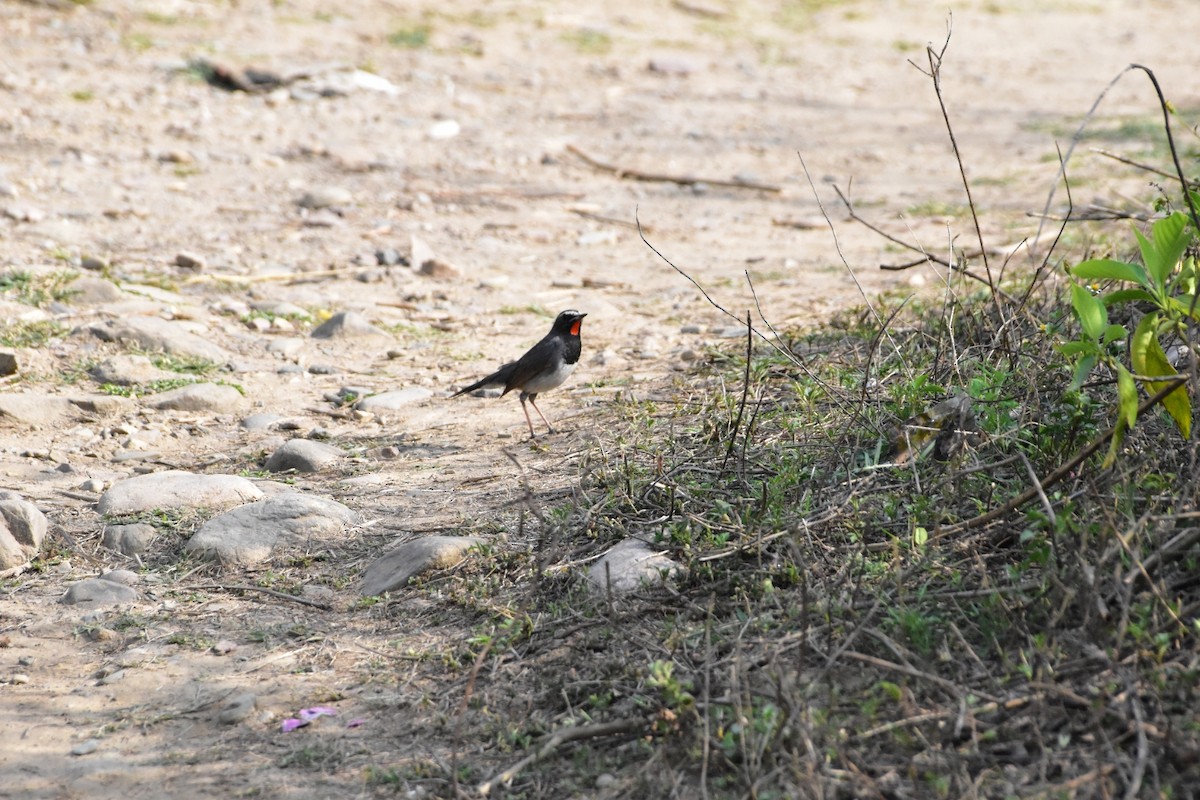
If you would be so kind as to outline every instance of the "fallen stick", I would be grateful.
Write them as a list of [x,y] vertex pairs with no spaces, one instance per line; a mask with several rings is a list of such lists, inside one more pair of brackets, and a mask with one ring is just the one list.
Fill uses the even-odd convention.
[[777,193],[783,191],[779,186],[738,179],[728,180],[652,173],[620,167],[601,161],[589,155],[576,146],[568,143],[566,149],[591,166],[599,170],[612,173],[618,177],[650,182],[664,182],[687,186],[693,186],[700,183],[716,186],[749,189]]
[[488,796],[495,787],[509,782],[527,767],[545,758],[561,745],[568,742],[625,733],[632,733],[645,727],[645,721],[636,719],[625,719],[604,723],[564,728],[555,731],[543,745],[536,751],[494,777],[478,786],[477,791],[482,796]]

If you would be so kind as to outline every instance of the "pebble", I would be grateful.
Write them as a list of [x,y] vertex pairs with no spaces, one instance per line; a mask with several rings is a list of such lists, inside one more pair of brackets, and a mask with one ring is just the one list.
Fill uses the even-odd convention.
[[444,140],[453,138],[459,135],[461,131],[461,126],[456,120],[449,119],[436,122],[429,129],[429,137],[435,140]]
[[4,207],[3,214],[14,221],[21,222],[37,223],[45,219],[46,215],[44,211],[34,206],[24,203],[16,202],[18,203],[12,203]]
[[230,640],[222,639],[217,642],[211,649],[214,654],[221,655],[226,655],[235,651],[238,647],[237,643]]
[[222,706],[217,716],[218,722],[225,724],[234,724],[245,720],[256,707],[257,699],[253,693],[242,693],[231,698]]
[[377,263],[382,266],[407,265],[408,261],[396,248],[382,248],[376,250],[374,254]]
[[306,439],[292,439],[273,452],[266,462],[265,467],[268,471],[275,472],[294,471],[304,473],[315,473],[343,458],[345,453],[337,447]]
[[619,594],[633,591],[647,584],[661,583],[665,576],[675,576],[681,569],[680,565],[642,540],[630,537],[617,544],[589,568],[587,578],[591,588],[599,592]]
[[17,357],[15,353],[7,352],[0,352],[0,376],[6,376],[16,374],[19,369]]
[[205,258],[195,253],[188,251],[181,251],[175,256],[173,264],[181,268],[199,272],[204,271],[207,267],[207,262]]
[[97,685],[110,685],[121,681],[126,675],[125,669],[119,669],[111,673],[102,677],[97,681]]
[[125,525],[106,525],[103,530],[101,541],[102,546],[129,557],[137,557],[145,554],[150,544],[158,536],[158,529],[148,523],[136,523]]
[[70,754],[74,756],[81,756],[90,754],[96,751],[99,747],[99,740],[92,738],[77,745],[71,749]]
[[14,673],[9,678],[9,682],[13,684],[28,684],[30,680],[29,676],[23,673]]
[[180,387],[157,395],[150,404],[154,408],[161,410],[226,413],[234,410],[241,406],[244,399],[242,393],[232,386],[207,382],[203,382]]
[[15,492],[5,490],[0,493],[0,569],[8,569],[25,563],[39,552],[48,527],[47,519],[38,507],[32,503],[23,499]]
[[311,338],[322,339],[338,339],[362,337],[389,337],[387,333],[374,325],[362,315],[352,311],[346,311],[335,314],[310,333]]
[[682,326],[680,330],[681,334],[699,334],[703,332],[702,326],[695,324],[688,324]]
[[433,391],[423,387],[408,387],[408,388],[381,393],[362,398],[354,405],[357,410],[374,413],[399,410],[420,401],[433,397]]
[[297,202],[300,207],[314,210],[347,205],[353,203],[353,195],[347,190],[341,187],[333,186],[324,186],[311,189],[304,193]]

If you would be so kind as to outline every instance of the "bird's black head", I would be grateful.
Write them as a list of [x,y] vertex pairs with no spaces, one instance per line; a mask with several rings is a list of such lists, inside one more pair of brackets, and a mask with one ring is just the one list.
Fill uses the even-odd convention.
[[573,309],[568,309],[560,313],[557,317],[552,328],[552,332],[578,336],[580,331],[581,321],[587,314]]

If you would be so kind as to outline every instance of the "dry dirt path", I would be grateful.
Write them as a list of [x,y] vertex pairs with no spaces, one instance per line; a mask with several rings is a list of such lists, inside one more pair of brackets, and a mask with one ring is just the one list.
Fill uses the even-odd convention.
[[[357,605],[352,583],[363,563],[317,566],[308,581],[333,590],[334,613],[217,592],[190,603],[161,588],[182,576],[162,565],[135,606],[90,617],[55,602],[67,582],[123,563],[98,548],[100,521],[78,488],[87,479],[110,482],[164,464],[209,471],[248,469],[288,434],[244,432],[238,418],[258,410],[296,418],[300,436],[319,426],[358,457],[348,474],[295,479],[300,487],[338,498],[373,522],[361,535],[374,550],[415,533],[491,526],[500,546],[524,546],[506,526],[522,486],[504,451],[516,447],[546,497],[570,490],[579,450],[606,436],[591,409],[683,368],[732,324],[644,245],[631,225],[636,210],[652,243],[737,314],[754,305],[743,276],[749,270],[766,315],[777,326],[814,325],[863,298],[889,288],[937,284],[936,271],[879,272],[909,256],[847,220],[832,187],[848,188],[865,216],[934,252],[972,240],[959,177],[930,80],[906,61],[927,65],[924,47],[947,36],[944,5],[904,0],[791,4],[768,2],[718,4],[464,2],[210,3],[98,0],[78,6],[0,2],[0,268],[44,286],[65,269],[117,282],[125,292],[88,303],[70,295],[34,310],[7,280],[0,315],[14,324],[57,319],[69,332],[37,347],[15,348],[23,369],[3,384],[4,393],[98,393],[80,368],[120,350],[83,330],[105,318],[152,315],[190,325],[233,354],[231,376],[247,393],[236,414],[156,412],[141,399],[111,416],[41,427],[0,419],[0,486],[30,497],[49,515],[63,560],[46,572],[5,580],[0,615],[0,796],[120,798],[195,796],[347,797],[364,792],[364,765],[386,770],[422,751],[434,762],[445,754],[446,727],[424,719],[458,703],[444,683],[398,679],[380,651],[435,654],[464,633],[450,624],[403,629]],[[942,86],[991,247],[1013,245],[1037,230],[1025,212],[1040,209],[1057,170],[1054,153],[1111,78],[1132,61],[1152,66],[1174,104],[1196,118],[1195,41],[1200,9],[1193,0],[956,3]],[[546,396],[542,407],[568,431],[529,449],[516,401],[443,400],[445,389],[487,370],[541,336],[558,309],[586,310],[584,361],[570,390]],[[389,83],[321,97],[312,88],[253,94],[211,87],[189,65],[194,59],[287,71],[339,64],[366,69]],[[1093,144],[1161,159],[1157,107],[1144,76],[1128,75],[1105,99]],[[368,723],[338,733],[337,762],[323,763],[277,733],[279,719],[303,705],[339,699]],[[1076,202],[1127,206],[1148,196],[1147,177],[1082,151],[1072,170]],[[423,386],[436,396],[381,418],[337,412],[326,396],[348,385],[372,392]],[[303,336],[313,316],[355,310],[389,332],[389,338],[324,344]],[[375,263],[377,249],[406,250],[415,234],[456,270],[440,277]],[[250,687],[258,696],[258,715],[234,727],[213,721],[221,697]],[[624,170],[708,179],[699,185],[637,180],[592,166],[580,154]],[[800,153],[834,222],[846,269],[797,157]],[[139,436],[158,453],[151,462],[115,459]],[[237,640],[238,657],[212,655],[207,642]],[[304,194],[325,195],[334,208],[303,209]],[[282,325],[268,322],[282,302],[299,314]],[[204,260],[200,270],[175,265],[185,250]],[[92,755],[66,755],[90,737],[101,743]],[[772,186],[779,191],[720,186],[730,179]],[[123,667],[121,681],[97,677]]]

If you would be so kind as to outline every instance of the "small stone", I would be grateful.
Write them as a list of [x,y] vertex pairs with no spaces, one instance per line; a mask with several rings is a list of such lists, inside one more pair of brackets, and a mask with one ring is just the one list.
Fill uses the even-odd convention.
[[15,684],[28,684],[30,680],[29,676],[23,673],[15,673],[9,677],[9,682]]
[[279,422],[284,419],[280,415],[267,412],[260,412],[249,416],[241,420],[238,424],[244,429],[250,431],[267,431],[277,426]]
[[303,439],[292,439],[276,450],[267,460],[265,466],[268,471],[279,472],[293,470],[304,473],[315,473],[341,459],[345,455],[339,448],[319,442]]
[[232,386],[207,382],[203,382],[177,388],[156,396],[150,405],[154,408],[162,410],[173,410],[193,412],[206,412],[225,413],[235,410],[241,405],[244,398],[238,390]]
[[364,397],[355,404],[355,408],[361,411],[375,413],[399,410],[433,396],[433,392],[423,387],[409,387],[407,388]]
[[230,640],[223,639],[218,641],[211,649],[214,654],[221,655],[226,655],[235,651],[238,647],[237,643]]
[[384,266],[389,266],[407,264],[407,260],[396,248],[382,248],[375,251],[375,257],[377,264]]
[[145,554],[150,544],[156,537],[158,533],[157,529],[148,523],[137,523],[125,525],[107,525],[103,530],[101,541],[102,546],[129,557],[137,557]]
[[177,470],[167,470],[133,477],[117,482],[104,493],[97,504],[97,513],[111,517],[132,515],[157,509],[165,511],[201,508],[221,510],[263,498],[263,492],[248,480],[239,476],[212,474],[198,474]]
[[234,724],[245,720],[256,707],[257,699],[253,693],[243,693],[230,698],[222,707],[217,716],[218,721],[223,724]]
[[174,264],[181,268],[199,272],[205,270],[207,266],[206,258],[189,251],[181,251],[174,257]]
[[388,337],[387,333],[369,322],[366,318],[356,312],[348,311],[336,314],[312,331],[310,337],[318,339],[335,339],[359,337]]
[[438,121],[431,126],[429,130],[429,137],[435,140],[444,140],[453,138],[459,135],[461,131],[461,125],[455,120],[448,119]]
[[357,522],[357,515],[347,507],[333,500],[311,495],[288,492],[258,502],[245,505],[219,515],[204,523],[185,545],[185,550],[216,560],[226,565],[248,566],[268,561],[278,550],[323,547],[322,541],[344,537],[347,527]]
[[448,262],[438,258],[433,258],[422,263],[418,271],[422,275],[439,280],[447,280],[455,278],[461,275],[461,270]]
[[45,212],[34,206],[25,203],[17,202],[5,206],[3,210],[4,215],[13,220],[19,222],[37,223],[45,219]]
[[702,326],[695,324],[688,324],[682,326],[680,330],[681,334],[699,334],[703,332]]
[[298,200],[298,205],[303,208],[315,210],[350,205],[353,201],[353,195],[344,188],[333,186],[315,188],[308,191]]
[[86,255],[82,257],[80,264],[81,268],[91,271],[103,271],[109,269],[111,265],[109,261],[102,257],[90,255]]
[[101,575],[102,579],[128,586],[136,584],[139,580],[138,574],[130,570],[122,569],[114,569],[106,572]]
[[686,76],[695,71],[695,65],[685,59],[666,57],[657,57],[651,59],[648,64],[648,68],[650,72],[668,75],[679,76]]
[[71,749],[70,754],[74,756],[81,756],[90,754],[96,751],[99,747],[99,740],[92,738],[77,745]]
[[0,376],[6,376],[18,373],[18,360],[15,353],[7,352],[0,352]]
[[89,479],[80,484],[78,488],[82,491],[95,494],[98,494],[104,491],[105,487],[104,481],[97,479]]
[[97,685],[110,685],[122,681],[126,674],[125,669],[119,669],[102,677],[97,681]]

